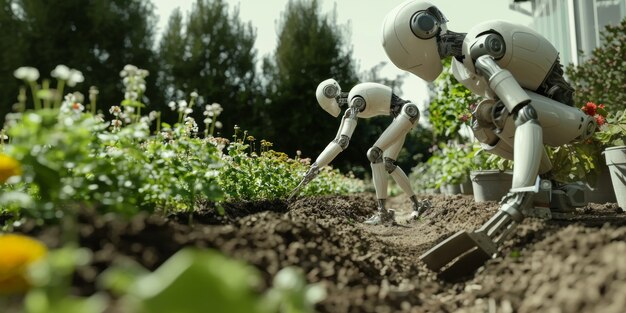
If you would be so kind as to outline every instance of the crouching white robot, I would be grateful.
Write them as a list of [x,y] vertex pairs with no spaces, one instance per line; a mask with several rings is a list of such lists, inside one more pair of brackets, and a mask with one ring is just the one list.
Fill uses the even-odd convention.
[[503,198],[498,212],[479,229],[471,232],[460,231],[426,252],[421,258],[431,270],[454,276],[471,273],[494,255],[501,244],[527,215],[553,214],[558,211],[567,211],[585,204],[583,189],[576,185],[559,185],[549,179],[552,166],[543,145],[558,146],[588,138],[596,131],[595,121],[573,106],[572,96],[573,90],[564,79],[558,53],[549,41],[530,28],[503,21],[488,21],[475,26],[466,33],[458,33],[447,30],[447,20],[439,9],[430,3],[410,0],[400,5],[387,15],[383,27],[383,46],[388,56],[395,65],[427,81],[434,81],[442,71],[442,59],[452,56],[452,71],[457,80],[474,93],[484,98],[473,112],[472,129],[484,150],[514,161],[512,188]]
[[343,107],[347,107],[342,119],[335,139],[328,144],[308,170],[301,182],[291,194],[290,199],[299,192],[301,188],[307,184],[319,174],[321,168],[329,164],[337,155],[348,147],[349,141],[356,127],[358,118],[367,118],[383,115],[392,115],[394,119],[371,148],[367,152],[367,157],[371,163],[373,181],[376,192],[378,209],[377,213],[364,223],[371,224],[391,224],[395,222],[394,211],[386,208],[388,178],[389,174],[405,193],[409,196],[413,206],[412,218],[418,217],[423,209],[428,207],[416,198],[405,172],[396,165],[396,160],[405,140],[406,134],[417,124],[420,114],[416,105],[395,95],[389,87],[376,83],[360,83],[353,87],[349,93],[342,92],[339,83],[333,79],[327,79],[319,84],[316,90],[317,101],[322,108],[334,117],[338,117]]

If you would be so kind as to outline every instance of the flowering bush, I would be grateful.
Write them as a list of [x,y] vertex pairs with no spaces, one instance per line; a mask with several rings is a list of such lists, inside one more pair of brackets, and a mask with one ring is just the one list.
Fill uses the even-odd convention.
[[585,181],[594,184],[597,176],[602,166],[602,161],[601,152],[613,135],[609,135],[615,128],[614,120],[607,111],[604,104],[597,104],[593,102],[587,102],[580,108],[584,113],[594,118],[598,127],[592,138],[584,142],[575,143],[556,147],[548,147],[547,152],[554,167],[552,171],[553,178],[558,181],[563,182]]
[[[284,197],[294,188],[307,168],[306,160],[292,159],[281,153],[270,150],[272,143],[261,141],[260,153],[256,153],[255,140],[251,135],[235,140],[232,144],[212,136],[214,129],[221,126],[217,120],[222,110],[220,104],[214,103],[205,107],[205,138],[198,137],[198,125],[190,115],[198,95],[194,91],[189,99],[170,103],[171,109],[179,114],[178,122],[173,125],[159,122],[160,113],[152,112],[140,115],[142,93],[146,90],[143,81],[148,72],[128,65],[121,73],[126,89],[121,106],[112,106],[109,110],[113,120],[106,121],[104,115],[92,114],[97,98],[97,89],[90,88],[89,110],[85,110],[82,94],[68,93],[58,106],[46,104],[46,100],[40,97],[34,102],[43,101],[43,108],[9,115],[7,119],[7,132],[11,144],[1,146],[6,155],[0,154],[0,184],[13,176],[0,191],[0,211],[12,210],[17,215],[24,213],[37,218],[52,219],[72,215],[77,207],[92,207],[102,212],[116,212],[132,215],[141,210],[150,211],[193,210],[198,200],[220,202],[225,194],[231,200],[246,200]],[[303,194],[343,193],[364,190],[362,182],[342,175],[336,170],[324,168],[320,178],[303,190]],[[38,74],[26,68],[26,73],[20,73],[38,94],[58,93],[37,85]],[[68,86],[75,85],[77,78],[68,77],[68,68],[57,67],[52,76],[67,80]],[[157,133],[151,134],[151,124],[157,121]],[[228,154],[221,152],[228,146]]]

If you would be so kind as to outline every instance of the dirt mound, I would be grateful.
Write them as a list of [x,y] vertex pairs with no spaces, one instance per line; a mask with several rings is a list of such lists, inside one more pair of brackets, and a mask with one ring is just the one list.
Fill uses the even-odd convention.
[[[94,250],[94,258],[91,264],[79,269],[74,284],[79,294],[87,295],[94,292],[95,277],[119,257],[131,257],[150,269],[156,268],[182,247],[189,246],[218,249],[225,254],[250,263],[260,270],[267,285],[275,273],[285,266],[294,265],[303,269],[309,282],[323,282],[330,296],[316,307],[321,312],[482,312],[488,311],[521,312],[557,311],[562,312],[622,312],[626,304],[623,295],[626,290],[626,263],[622,260],[626,254],[626,216],[613,205],[591,205],[581,209],[571,221],[550,221],[526,219],[511,239],[505,243],[501,256],[491,260],[471,278],[454,284],[441,281],[419,261],[419,256],[432,246],[461,229],[471,230],[479,226],[495,213],[498,206],[495,202],[475,203],[471,196],[419,196],[432,202],[432,208],[417,221],[406,222],[412,206],[408,198],[401,196],[390,199],[389,206],[397,211],[398,226],[369,226],[361,223],[375,212],[375,196],[370,194],[344,196],[303,197],[288,203],[278,200],[224,204],[224,215],[217,214],[214,207],[206,205],[193,212],[191,225],[188,214],[173,215],[168,218],[141,214],[127,221],[110,215],[82,214],[80,218],[80,244]],[[37,235],[51,246],[58,246],[59,226],[36,227],[28,223],[21,231]]]

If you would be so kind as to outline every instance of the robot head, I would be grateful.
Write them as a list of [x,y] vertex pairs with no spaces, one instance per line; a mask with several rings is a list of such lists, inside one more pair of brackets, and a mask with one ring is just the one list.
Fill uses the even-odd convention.
[[447,32],[447,19],[432,3],[410,0],[403,3],[394,9],[386,16],[383,26],[383,36],[382,43],[387,55],[394,64],[401,69],[408,71],[427,81],[433,81],[442,72],[443,68],[438,50],[438,36]]
[[332,79],[327,79],[319,84],[316,90],[316,97],[319,104],[323,109],[336,118],[340,114],[341,110],[339,103],[337,101],[337,96],[341,95],[341,90],[340,86],[336,80]]

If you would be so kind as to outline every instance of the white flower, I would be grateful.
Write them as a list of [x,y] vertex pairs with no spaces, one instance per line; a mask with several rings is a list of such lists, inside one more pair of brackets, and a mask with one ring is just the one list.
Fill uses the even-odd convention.
[[21,67],[14,71],[14,76],[18,79],[24,80],[30,82],[34,82],[38,80],[40,75],[38,70],[36,68],[32,67]]
[[220,121],[216,121],[215,123],[215,127],[219,129],[221,129],[223,126],[221,122]]
[[74,87],[77,83],[81,83],[84,81],[84,77],[82,73],[82,72],[79,71],[71,68],[69,77],[67,80],[67,85],[71,87]]
[[194,92],[191,92],[190,96],[193,98],[197,98],[198,97],[198,93],[196,91],[192,91]]
[[188,105],[187,101],[183,100],[179,100],[178,103],[178,107],[181,108],[187,108],[188,106]]
[[51,72],[51,76],[58,79],[63,80],[68,80],[70,77],[71,72],[70,68],[62,64],[56,66],[54,70]]
[[112,106],[109,110],[110,113],[117,117],[121,112],[121,108],[118,106]]
[[65,97],[60,109],[62,113],[70,113],[79,114],[83,112],[84,110],[84,106],[79,102],[74,94],[67,94]]
[[129,73],[135,72],[138,68],[135,66],[131,64],[128,64],[124,66],[124,70]]
[[156,119],[158,116],[158,112],[154,111],[151,111],[148,116],[151,121]]
[[189,108],[187,108],[184,110],[184,114],[189,114],[193,113],[193,109]]
[[174,101],[170,101],[168,104],[168,108],[169,106],[172,111],[176,110],[176,103]]
[[197,133],[198,131],[198,126],[195,120],[191,117],[186,117],[184,122],[185,128],[188,132]]

